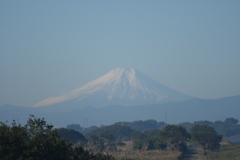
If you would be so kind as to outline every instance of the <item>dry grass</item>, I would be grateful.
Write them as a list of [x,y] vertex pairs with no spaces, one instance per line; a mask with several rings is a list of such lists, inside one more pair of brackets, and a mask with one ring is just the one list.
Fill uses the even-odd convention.
[[158,151],[154,150],[150,151],[134,151],[130,150],[132,151],[122,151],[114,152],[110,152],[108,153],[112,155],[118,160],[129,160],[127,159],[136,160],[169,160],[177,160],[181,155],[181,153],[177,151]]
[[197,147],[193,148],[190,147],[194,144],[188,143],[188,145],[190,150],[192,149],[197,153],[188,153],[183,156],[182,153],[176,150],[171,151],[163,150],[151,150],[147,151],[141,150],[133,150],[132,147],[132,142],[131,141],[127,141],[123,142],[127,145],[122,146],[117,146],[117,151],[111,151],[105,152],[113,156],[118,160],[168,160],[189,159],[207,160],[206,159],[212,160],[216,160],[220,159],[225,160],[236,159],[240,159],[239,148],[240,145],[236,145],[232,146],[229,142],[225,141],[221,141],[221,147],[220,151],[216,152],[209,152],[205,157],[201,148],[202,147],[196,146]]
[[239,144],[237,145],[230,145],[221,147],[219,151],[215,152],[209,152],[206,159],[213,160],[239,160],[240,158],[240,146]]
[[127,141],[125,146],[117,146],[117,150],[119,151],[112,152],[108,152],[108,154],[112,155],[118,160],[129,160],[127,159],[136,160],[168,160],[176,160],[181,156],[181,152],[177,151],[164,151],[156,150],[144,151],[132,150],[132,142],[128,141]]

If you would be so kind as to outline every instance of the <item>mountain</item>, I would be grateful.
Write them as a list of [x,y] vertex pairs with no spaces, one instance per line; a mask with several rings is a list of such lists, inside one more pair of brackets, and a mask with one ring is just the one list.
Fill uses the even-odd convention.
[[101,77],[82,86],[67,93],[63,94],[59,96],[53,97],[48,98],[32,106],[33,107],[38,107],[44,110],[61,111],[68,111],[76,109],[84,108],[88,106],[93,106],[99,108],[110,105],[120,105],[127,106],[149,104],[156,104],[166,102],[175,102],[182,101],[194,98],[194,97],[185,94],[177,91],[159,83],[136,70],[132,68],[116,68]]
[[103,125],[109,125],[121,121],[132,121],[141,120],[154,119],[158,121],[167,121],[168,124],[178,124],[184,122],[191,122],[203,120],[214,121],[212,122],[219,120],[223,121],[227,118],[235,118],[240,120],[240,95],[236,96],[217,99],[200,99],[196,98],[184,101],[178,102],[170,102],[159,104],[153,104],[133,106],[124,106],[112,105],[105,107],[99,108],[91,107],[87,107],[83,109],[78,109],[73,111],[65,112],[52,112],[52,113],[40,111],[40,108],[25,107],[15,106],[8,105],[0,106],[0,121],[4,122],[8,121],[10,125],[13,119],[24,125],[30,113],[39,118],[45,118],[46,122],[52,124],[57,127],[65,127],[69,124],[75,123],[76,124],[81,124],[82,127],[88,127],[94,125],[100,126]]

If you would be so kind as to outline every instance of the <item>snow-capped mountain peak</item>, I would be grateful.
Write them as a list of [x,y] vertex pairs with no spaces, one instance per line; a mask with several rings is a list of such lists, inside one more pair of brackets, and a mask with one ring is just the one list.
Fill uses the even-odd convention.
[[100,107],[112,104],[121,105],[134,105],[154,103],[159,103],[163,101],[180,101],[192,98],[192,97],[179,92],[159,83],[152,79],[144,75],[138,71],[132,68],[117,68],[112,70],[106,74],[80,87],[62,95],[46,99],[32,106],[37,107],[53,105],[62,105],[60,104],[69,105],[73,105],[79,108],[83,108],[87,106],[92,105],[96,107]]

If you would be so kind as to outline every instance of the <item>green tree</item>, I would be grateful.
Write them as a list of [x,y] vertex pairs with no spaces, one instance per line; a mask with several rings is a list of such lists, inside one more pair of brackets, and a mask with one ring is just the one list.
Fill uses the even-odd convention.
[[165,142],[168,148],[171,149],[179,149],[179,150],[184,152],[187,148],[186,142],[190,139],[190,135],[189,134],[186,130],[186,129],[181,126],[177,125],[168,125],[160,132],[159,137],[159,141],[164,142]]
[[142,144],[143,140],[147,139],[146,138],[146,136],[142,133],[140,131],[136,131],[132,133],[131,136],[132,141],[133,145],[133,149],[142,149]]
[[23,128],[20,124],[18,125],[17,126],[14,120],[11,127],[9,126],[4,123],[0,122],[0,159],[26,159],[28,158],[27,153],[29,141],[29,137],[27,133],[25,128]]
[[100,136],[105,142],[105,150],[116,151],[116,149],[115,138],[113,134],[108,132],[104,132],[100,134]]
[[57,132],[60,137],[65,139],[72,143],[73,144],[78,144],[83,145],[87,143],[87,139],[79,132],[72,129],[58,128],[60,129],[56,129]]
[[228,125],[235,125],[239,122],[238,119],[230,118],[226,118],[228,119],[225,119],[224,123]]
[[117,122],[114,124],[118,125],[131,127],[132,129],[142,132],[149,130],[156,129],[158,129],[156,128],[161,129],[163,128],[167,125],[163,122],[158,122],[155,120],[150,119],[145,121],[140,120],[131,122]]
[[101,133],[107,132],[113,134],[116,139],[116,141],[123,141],[130,140],[131,138],[131,134],[135,131],[132,128],[124,126],[118,125],[114,124],[116,125],[104,126],[93,130],[87,135],[95,135],[100,136]]
[[157,149],[162,150],[166,149],[166,143],[163,141],[159,140],[159,137],[150,137],[152,138],[148,138],[142,141],[141,141],[140,145],[141,143],[141,149],[144,150],[153,150]]
[[0,122],[0,159],[3,160],[114,160],[114,157],[100,153],[95,155],[86,150],[81,147],[73,147],[71,143],[67,142],[66,140],[59,137],[56,130],[53,130],[53,125],[48,125],[44,119],[37,118],[31,115],[27,122],[26,126],[17,125],[14,120],[11,126],[4,123]]
[[166,144],[165,142],[160,140],[159,138],[160,130],[156,129],[152,129],[154,130],[145,131],[144,133],[138,132],[140,131],[135,131],[132,135],[133,149],[144,150],[151,150],[158,149],[162,150],[166,148]]
[[148,130],[144,132],[144,134],[147,138],[158,137],[160,133],[160,130],[158,129],[151,129],[153,130]]
[[17,125],[14,120],[11,127],[3,123],[0,124],[0,159],[14,159],[18,160],[22,159],[31,160],[31,159],[38,160],[51,160],[56,159],[63,160],[70,159],[71,155],[69,151],[71,150],[70,144],[68,144],[57,135],[56,132],[52,131],[52,126],[47,124],[43,119],[38,119],[32,115],[31,115],[26,125],[25,126]]
[[106,148],[104,148],[104,143],[103,139],[102,139],[95,135],[89,135],[88,138],[88,145],[90,150],[95,152],[97,151],[101,152],[102,151]]
[[95,155],[94,157],[93,153],[88,152],[90,151],[85,150],[81,147],[74,147],[72,151],[72,160],[93,160],[95,159]]
[[211,125],[212,123],[212,122],[205,120],[203,121],[195,121],[194,124],[205,125]]
[[202,146],[205,151],[208,150],[214,150],[219,149],[221,140],[222,140],[222,136],[217,133],[212,127],[206,125],[202,125],[196,124],[190,129],[191,133],[192,140],[196,142]]
[[32,159],[39,160],[47,160],[56,159],[61,160],[70,159],[71,144],[62,139],[58,136],[57,132],[52,130],[53,126],[46,123],[47,122],[43,119],[37,118],[35,116],[31,115],[30,114],[30,118],[29,118],[25,127],[27,131],[29,138],[30,142],[28,148],[29,146],[28,154]]

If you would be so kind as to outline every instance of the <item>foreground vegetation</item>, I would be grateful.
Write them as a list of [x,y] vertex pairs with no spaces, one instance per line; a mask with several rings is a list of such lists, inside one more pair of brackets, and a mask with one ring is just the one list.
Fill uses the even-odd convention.
[[[187,129],[181,125],[167,125],[164,123],[157,123],[153,120],[143,121],[139,121],[135,123],[124,122],[114,124],[114,125],[98,127],[93,127],[89,129],[87,134],[84,135],[78,131],[83,129],[78,125],[69,125],[76,130],[65,128],[54,128],[53,126],[48,124],[42,119],[37,118],[31,115],[26,125],[22,126],[14,121],[10,126],[5,123],[0,122],[0,159],[7,160],[9,159],[24,160],[81,160],[149,160],[166,159],[171,160],[178,159],[182,159],[187,156],[191,150],[197,150],[198,157],[202,157],[205,159],[219,159],[223,157],[227,158],[230,154],[232,159],[239,158],[239,154],[240,147],[220,148],[220,143],[222,140],[222,136],[218,134],[214,128],[208,125],[196,123]],[[235,119],[228,119],[228,125],[237,125]],[[162,129],[151,129],[157,126]],[[221,152],[215,152],[220,149]],[[134,126],[134,130],[131,126]]]
[[35,118],[32,114],[24,127],[19,124],[16,124],[14,120],[11,127],[6,124],[1,122],[0,123],[0,159],[3,160],[113,160],[114,158],[107,154],[98,153],[94,154],[89,152],[90,151],[85,150],[80,146],[73,147],[72,144],[63,139],[58,135],[56,130],[53,130],[53,125],[48,125],[44,119]]

